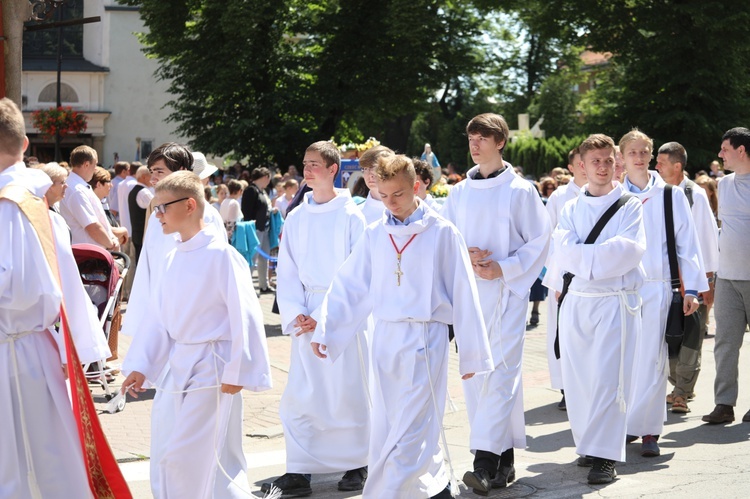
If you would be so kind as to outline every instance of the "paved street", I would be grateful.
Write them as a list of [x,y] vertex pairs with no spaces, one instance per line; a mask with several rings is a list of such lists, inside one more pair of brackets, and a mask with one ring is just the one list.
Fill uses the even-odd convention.
[[[741,382],[748,379],[750,333],[746,335],[741,360],[740,400],[735,411],[737,422],[724,426],[712,426],[701,423],[700,418],[713,409],[714,337],[707,338],[704,344],[704,367],[696,389],[697,397],[690,403],[691,413],[683,415],[669,413],[665,433],[660,440],[662,455],[653,459],[640,457],[640,441],[628,446],[627,463],[617,465],[619,479],[607,486],[589,486],[586,482],[587,469],[576,467],[573,441],[565,413],[556,408],[560,395],[549,388],[546,354],[546,311],[543,311],[539,327],[527,329],[524,369],[524,395],[528,448],[516,452],[517,482],[507,489],[493,491],[489,497],[522,497],[559,498],[590,496],[617,497],[746,497],[750,486],[750,423],[741,423],[742,416],[750,407],[750,384]],[[273,300],[272,295],[261,295],[274,384],[274,389],[259,394],[244,392],[244,448],[249,464],[249,491],[260,497],[260,482],[285,473],[284,439],[278,416],[279,401],[287,378],[290,340],[280,334],[279,317],[270,312]],[[151,399],[147,396],[129,402],[123,412],[114,415],[104,414],[99,417],[135,498],[151,498],[148,480]],[[451,354],[449,392],[457,410],[445,414],[445,425],[450,453],[457,478],[470,468],[472,460],[468,447],[469,430],[454,350]],[[360,494],[338,492],[335,487],[340,475],[313,476],[314,498],[356,498]],[[128,338],[121,337],[120,349],[121,360],[127,350]],[[94,396],[100,407],[104,401],[101,390],[94,388]],[[462,497],[479,497],[464,489]],[[115,386],[119,387],[123,377],[118,376]]]

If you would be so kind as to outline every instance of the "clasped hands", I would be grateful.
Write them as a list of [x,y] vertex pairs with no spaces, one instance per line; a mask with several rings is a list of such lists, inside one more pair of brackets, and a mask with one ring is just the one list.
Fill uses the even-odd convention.
[[502,270],[498,262],[490,259],[492,252],[488,250],[484,250],[477,247],[469,247],[468,249],[472,267],[476,275],[481,278],[487,280],[492,280],[500,278],[503,275]]

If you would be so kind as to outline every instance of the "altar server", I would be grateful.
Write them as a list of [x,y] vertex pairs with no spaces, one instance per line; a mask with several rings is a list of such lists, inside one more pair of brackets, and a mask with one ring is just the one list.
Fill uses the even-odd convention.
[[476,276],[480,302],[495,365],[494,371],[465,381],[463,385],[471,427],[470,448],[475,455],[473,470],[464,474],[464,482],[477,493],[486,495],[491,487],[502,488],[515,479],[513,448],[526,447],[521,367],[530,287],[540,274],[547,254],[550,235],[549,217],[533,184],[518,176],[511,165],[503,160],[502,153],[509,136],[508,126],[503,117],[490,113],[477,116],[470,121],[466,129],[469,140],[469,149],[476,166],[467,172],[467,179],[454,186],[441,212],[442,216],[454,223],[465,240]]
[[614,142],[609,136],[598,134],[588,137],[579,148],[588,182],[578,197],[564,206],[553,237],[555,258],[545,277],[545,285],[559,293],[563,291],[563,273],[573,274],[567,295],[560,306],[559,337],[562,374],[568,408],[567,412],[579,458],[579,465],[594,465],[588,476],[588,482],[594,484],[610,483],[616,476],[615,461],[625,461],[626,407],[635,341],[641,326],[638,292],[643,283],[644,274],[640,262],[647,246],[640,201],[633,198],[627,199],[606,224],[594,244],[584,244],[592,230],[605,212],[622,198],[626,191],[619,182],[613,181],[615,166]]
[[365,151],[359,159],[359,164],[369,191],[366,201],[359,206],[363,214],[368,225],[381,219],[385,208],[378,191],[375,169],[379,158],[390,155],[394,155],[394,151],[387,147],[379,145]]
[[338,485],[339,491],[361,490],[366,480],[369,426],[369,402],[367,394],[368,353],[365,332],[368,325],[364,317],[355,325],[356,338],[333,366],[322,365],[309,347],[316,321],[311,317],[320,306],[337,270],[346,260],[365,229],[364,217],[346,189],[334,190],[334,180],[341,160],[334,143],[320,140],[307,148],[303,161],[305,182],[312,188],[298,208],[289,214],[285,222],[277,269],[277,294],[283,333],[291,336],[292,349],[288,382],[280,403],[280,415],[285,435],[287,463],[287,473],[274,481],[263,485],[265,492],[274,485],[286,494],[311,494],[310,475],[314,473],[346,472]]
[[447,391],[448,351],[447,324],[453,324],[459,346],[459,371],[464,379],[492,369],[493,363],[479,305],[479,299],[467,249],[456,228],[415,197],[418,187],[412,160],[400,155],[380,157],[376,171],[379,191],[387,209],[380,222],[369,225],[362,239],[336,275],[319,311],[318,327],[312,341],[313,351],[320,357],[329,356],[335,365],[352,345],[359,325],[371,312],[376,324],[371,338],[372,364],[372,408],[369,461],[370,475],[363,492],[363,498],[376,499],[450,498],[449,479],[457,493],[457,484],[445,466],[439,443]]
[[[180,394],[174,398],[174,426],[158,463],[159,497],[227,498],[244,496],[243,488],[247,482],[245,456],[231,452],[231,441],[242,444],[242,390],[262,391],[271,388],[270,369],[261,310],[246,261],[213,228],[207,228],[203,218],[203,187],[198,176],[191,172],[175,172],[157,184],[155,198],[157,218],[165,234],[177,233],[180,237],[177,247],[168,254],[161,282],[153,292],[151,312],[142,324],[143,332],[135,336],[123,365],[123,372],[128,375],[122,386],[135,396],[144,390],[143,382],[157,380],[165,365],[170,367],[170,381],[160,389]],[[219,462],[228,476],[219,469]]]

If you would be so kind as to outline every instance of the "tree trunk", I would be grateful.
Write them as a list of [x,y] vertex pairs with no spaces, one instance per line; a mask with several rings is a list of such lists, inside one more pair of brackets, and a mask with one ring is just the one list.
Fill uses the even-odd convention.
[[21,109],[22,105],[22,61],[23,25],[30,17],[30,5],[28,0],[2,0],[4,43],[5,69],[5,82],[6,96],[15,102]]
[[412,123],[414,119],[414,115],[412,114],[401,116],[391,121],[385,123],[385,135],[383,143],[398,153],[404,154],[406,151]]

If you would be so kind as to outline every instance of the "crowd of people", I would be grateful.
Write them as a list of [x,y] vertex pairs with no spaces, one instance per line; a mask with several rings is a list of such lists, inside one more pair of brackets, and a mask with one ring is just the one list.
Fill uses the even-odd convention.
[[[702,420],[714,424],[733,422],[738,393],[738,355],[748,318],[750,272],[743,257],[750,240],[750,129],[733,127],[720,140],[720,164],[692,180],[686,178],[687,151],[680,143],[668,142],[655,151],[652,139],[636,128],[616,141],[603,134],[592,134],[568,155],[568,165],[534,183],[502,158],[510,133],[503,117],[489,113],[476,116],[467,123],[468,150],[475,165],[439,202],[429,194],[440,165],[429,146],[418,160],[378,145],[359,157],[363,181],[352,191],[333,187],[342,158],[332,142],[314,142],[304,152],[301,177],[293,166],[283,176],[262,166],[239,176],[221,172],[201,154],[172,142],[153,150],[146,164],[120,162],[110,172],[99,166],[95,149],[76,147],[67,165],[49,164],[26,168],[22,158],[27,145],[21,112],[6,98],[0,104],[0,219],[11,235],[0,243],[0,353],[7,386],[0,393],[8,438],[0,439],[1,489],[20,497],[89,496],[87,475],[80,446],[71,445],[76,429],[61,369],[52,369],[65,346],[56,327],[62,299],[78,322],[74,344],[82,360],[112,358],[110,352],[76,272],[69,246],[80,241],[131,254],[136,263],[121,333],[134,337],[122,366],[124,391],[136,397],[150,387],[156,389],[152,410],[151,485],[155,497],[240,497],[247,480],[242,444],[241,392],[270,389],[271,375],[258,293],[275,292],[283,331],[292,343],[289,376],[279,408],[286,444],[286,474],[262,484],[263,492],[297,496],[312,495],[311,474],[341,472],[340,491],[363,491],[363,497],[450,498],[459,491],[442,424],[447,394],[449,344],[455,336],[468,417],[473,467],[462,475],[463,483],[480,496],[516,480],[514,449],[526,448],[521,368],[527,324],[539,324],[540,304],[547,301],[548,357],[552,386],[564,392],[559,408],[567,410],[580,467],[589,467],[588,483],[605,484],[614,480],[628,444],[640,439],[642,456],[657,456],[667,410],[687,413],[701,365],[701,350],[709,308],[716,307],[716,408]],[[47,198],[62,279],[59,283],[47,270],[38,229],[8,188],[21,186],[30,197]],[[679,316],[699,315],[700,330],[668,344],[665,338],[675,301]],[[256,248],[254,260],[231,246],[252,229]],[[277,260],[275,289],[267,265]],[[256,291],[250,268],[257,270]]]

